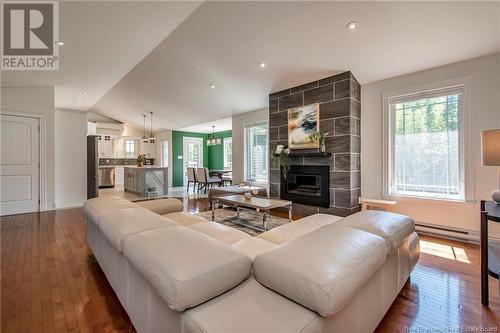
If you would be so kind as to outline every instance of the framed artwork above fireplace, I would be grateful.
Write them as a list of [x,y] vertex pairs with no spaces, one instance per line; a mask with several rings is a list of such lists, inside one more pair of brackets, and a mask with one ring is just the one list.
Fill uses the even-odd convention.
[[317,141],[311,140],[311,135],[319,131],[320,118],[319,109],[319,103],[318,103],[292,108],[288,110],[288,148],[293,149],[298,149],[319,148],[319,142]]

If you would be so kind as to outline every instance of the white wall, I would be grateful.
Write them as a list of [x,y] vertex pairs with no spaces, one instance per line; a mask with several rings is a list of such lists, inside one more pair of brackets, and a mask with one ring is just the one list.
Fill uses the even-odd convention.
[[75,110],[61,109],[56,109],[55,114],[55,186],[55,205],[57,209],[61,208],[82,206],[87,197],[87,154],[86,147],[87,125],[87,117],[85,112]]
[[253,111],[246,113],[235,115],[232,118],[233,161],[233,183],[238,184],[244,180],[244,132],[245,125],[258,122],[267,121],[269,120],[269,113],[267,108],[264,109]]
[[41,210],[47,210],[54,209],[55,191],[55,157],[54,134],[55,119],[54,96],[54,87],[50,86],[39,86],[35,87],[1,87],[1,106],[2,112],[12,111],[17,112],[40,115],[44,117],[45,121],[45,178],[45,189],[44,198],[41,204]]
[[155,133],[156,141],[156,152],[155,165],[161,165],[162,155],[161,157],[162,151],[162,141],[168,141],[168,154],[169,158],[168,163],[168,182],[169,186],[172,186],[172,173],[173,167],[172,169],[173,162],[172,158],[173,152],[172,148],[173,144],[172,139],[172,130],[166,130]]
[[[383,194],[383,106],[382,95],[389,92],[426,85],[468,76],[472,76],[472,84],[470,105],[471,109],[471,136],[470,140],[473,166],[473,201],[460,203],[418,199],[399,199],[396,211],[412,216],[417,221],[431,224],[463,229],[479,233],[479,199],[491,199],[491,192],[498,187],[497,172],[496,168],[481,166],[481,154],[480,131],[486,129],[500,128],[500,53],[493,55],[477,58],[364,85],[361,90],[362,111],[361,122],[361,171],[362,197],[381,198]],[[492,225],[492,234],[500,237],[500,227]]]

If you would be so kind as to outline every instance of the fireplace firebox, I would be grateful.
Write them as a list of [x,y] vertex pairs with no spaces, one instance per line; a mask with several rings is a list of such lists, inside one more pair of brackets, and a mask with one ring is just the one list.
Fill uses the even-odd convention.
[[330,180],[329,173],[329,166],[291,165],[286,178],[283,177],[283,173],[281,171],[281,191],[280,195],[282,199],[290,200],[295,203],[325,207],[329,207],[330,203],[329,192],[329,184]]

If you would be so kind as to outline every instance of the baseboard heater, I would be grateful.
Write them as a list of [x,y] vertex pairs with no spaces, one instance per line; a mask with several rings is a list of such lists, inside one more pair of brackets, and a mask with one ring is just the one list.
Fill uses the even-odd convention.
[[456,240],[465,241],[473,243],[479,243],[479,236],[477,232],[456,228],[451,228],[440,226],[433,225],[420,222],[416,222],[415,224],[417,232],[434,236]]

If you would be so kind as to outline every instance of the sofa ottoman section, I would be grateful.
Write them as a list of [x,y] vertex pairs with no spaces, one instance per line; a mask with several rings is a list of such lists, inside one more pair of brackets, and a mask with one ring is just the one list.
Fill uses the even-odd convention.
[[191,214],[181,211],[177,212],[173,212],[165,214],[163,214],[163,216],[170,219],[178,224],[182,226],[189,226],[195,224],[204,222],[208,222],[207,220],[199,216]]
[[334,315],[340,311],[380,268],[386,259],[387,251],[384,238],[358,229],[339,226],[334,224],[330,228],[324,227],[256,256],[253,263],[253,269],[256,280],[271,289],[326,317]]
[[170,308],[179,311],[198,305],[236,286],[248,277],[251,272],[252,260],[248,256],[221,243],[208,236],[185,227],[175,226],[176,227],[161,228],[139,233],[127,238],[124,244],[124,255],[150,283],[164,300]]
[[215,222],[202,222],[194,225],[189,225],[188,228],[207,235],[224,244],[230,245],[243,239],[248,239],[252,237],[244,232],[234,228]]
[[100,220],[99,228],[109,241],[121,254],[123,251],[123,241],[129,236],[140,232],[163,227],[176,226],[178,225],[176,223],[168,219],[143,208],[137,206],[136,208],[130,208],[117,211],[111,211],[103,214]]
[[366,231],[377,235],[384,238],[388,247],[388,254],[402,246],[409,236],[415,232],[415,228],[414,221],[408,216],[388,212],[372,210],[366,210],[346,217],[339,221],[338,224]]
[[183,211],[183,204],[180,200],[173,198],[167,198],[163,199],[158,199],[141,201],[135,202],[140,206],[151,211],[160,215],[163,215],[168,213],[177,212]]
[[259,254],[269,250],[277,246],[276,244],[270,242],[260,238],[254,237],[249,237],[251,238],[246,238],[232,244],[231,247],[241,252],[246,254],[253,260],[255,256]]
[[97,198],[93,198],[86,201],[83,206],[87,221],[94,223],[95,225],[99,225],[100,221],[100,217],[105,213],[109,211],[115,211],[123,209],[133,208],[138,207],[137,204],[131,202],[131,201],[120,198],[119,197],[111,196],[112,197]]

